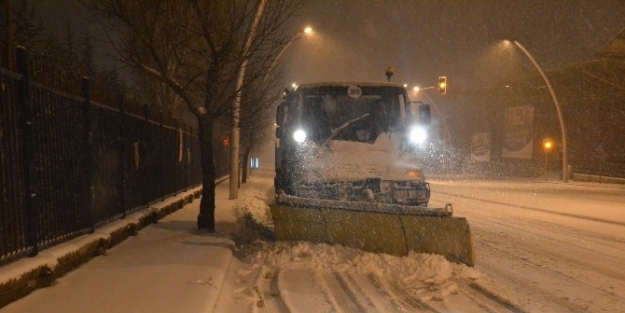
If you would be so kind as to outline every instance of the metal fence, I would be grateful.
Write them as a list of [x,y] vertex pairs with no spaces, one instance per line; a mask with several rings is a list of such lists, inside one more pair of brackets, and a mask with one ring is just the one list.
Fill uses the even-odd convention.
[[[199,140],[190,127],[164,125],[162,114],[153,121],[146,106],[142,116],[125,112],[123,96],[119,96],[114,108],[90,100],[89,79],[82,80],[82,96],[72,95],[29,81],[26,52],[18,49],[16,53],[17,74],[0,68],[0,265],[28,254],[34,255],[41,249],[92,231],[97,227],[144,207],[148,204],[201,183]],[[225,174],[225,167],[217,175]]]

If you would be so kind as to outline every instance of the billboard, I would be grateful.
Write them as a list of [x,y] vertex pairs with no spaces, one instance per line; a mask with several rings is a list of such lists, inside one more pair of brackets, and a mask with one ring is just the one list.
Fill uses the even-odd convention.
[[502,157],[507,158],[532,159],[533,147],[533,134],[534,112],[534,106],[517,106],[508,108],[505,114],[503,130],[504,139],[503,137]]
[[490,133],[477,133],[472,136],[471,153],[471,160],[473,161],[490,162],[491,146],[491,140]]

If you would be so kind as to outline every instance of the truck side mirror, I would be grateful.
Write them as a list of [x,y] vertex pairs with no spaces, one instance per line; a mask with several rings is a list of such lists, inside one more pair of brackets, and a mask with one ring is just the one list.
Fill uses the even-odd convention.
[[282,136],[282,127],[277,127],[276,130],[276,135],[275,133],[276,138],[280,139]]
[[276,123],[278,126],[282,126],[284,119],[284,104],[279,104],[276,110]]
[[420,121],[422,125],[430,125],[431,123],[431,117],[430,106],[427,104],[421,104],[419,107],[419,111]]

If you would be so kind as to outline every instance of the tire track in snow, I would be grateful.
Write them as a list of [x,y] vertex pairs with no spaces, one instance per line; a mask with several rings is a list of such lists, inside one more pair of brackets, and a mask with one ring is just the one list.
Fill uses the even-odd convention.
[[367,312],[380,313],[403,312],[396,302],[388,301],[388,297],[386,292],[381,292],[378,286],[374,285],[367,275],[346,272],[340,274],[341,279],[345,282],[346,288],[350,288],[352,293],[356,294],[363,301],[367,303],[364,306],[368,309]]
[[[588,241],[592,240],[593,243],[607,247],[611,249],[621,251],[624,244],[625,246],[625,239],[573,227],[546,221],[543,221],[535,219],[531,220],[525,217],[495,216],[483,213],[478,209],[474,209],[470,210],[463,210],[463,214],[476,215],[483,219],[508,221],[508,225],[514,225],[517,229],[520,222],[524,222],[524,226],[528,225],[533,226],[538,224],[543,225],[542,229],[549,229],[549,233],[557,234],[567,232],[567,240],[571,237],[579,238]],[[499,205],[506,207],[518,207],[511,203],[510,205]],[[523,229],[529,231],[527,227]],[[612,254],[608,256],[614,257]],[[625,233],[625,226],[623,230]],[[593,250],[597,250],[595,247]]]
[[[616,257],[600,252],[600,248],[590,249],[587,247],[592,246],[597,247],[596,245],[590,244],[581,244],[583,237],[571,236],[571,238],[577,237],[578,242],[572,243],[569,241],[541,235],[539,233],[530,231],[518,226],[519,224],[514,225],[498,222],[493,222],[488,225],[497,224],[520,233],[525,233],[539,237],[545,241],[553,241],[553,243],[545,244],[541,242],[541,244],[525,244],[534,252],[539,255],[547,257],[550,260],[564,260],[568,263],[576,264],[579,268],[591,269],[603,275],[608,279],[617,279],[621,281],[625,281],[625,273],[613,270],[613,269],[622,268],[618,265],[625,263],[625,259]],[[557,254],[553,248],[555,246],[565,246],[563,245],[571,246],[567,250],[567,254]],[[593,255],[591,258],[586,257],[586,260],[579,259],[589,253]],[[554,230],[550,225],[543,225],[545,229]],[[598,266],[597,258],[601,258],[602,267]],[[516,240],[520,240],[520,236],[510,236]],[[618,250],[623,251],[625,245]],[[578,258],[569,257],[573,255],[578,256]],[[540,225],[540,223],[535,223],[535,225]]]
[[[605,281],[611,281],[616,285],[625,283],[625,273],[612,270],[622,268],[618,265],[625,263],[625,258],[620,258],[610,254],[606,254],[599,251],[606,246],[617,251],[623,251],[625,244],[618,247],[598,243],[593,239],[589,245],[585,237],[578,234],[589,232],[577,231],[573,228],[545,222],[541,223],[523,219],[510,219],[481,215],[479,219],[471,219],[471,224],[481,225],[483,230],[488,228],[492,232],[493,224],[501,225],[501,230],[509,234],[511,229],[520,234],[526,234],[540,238],[524,244],[529,249],[518,249],[526,254],[530,251],[547,260],[563,260],[570,264],[574,264],[586,271],[592,270],[603,275]],[[569,246],[566,253],[556,254],[553,246]],[[507,239],[518,241],[528,236],[523,235],[509,235]],[[501,233],[491,236],[493,242],[501,241]],[[543,264],[535,263],[540,266],[554,262],[542,261]],[[546,236],[545,233],[560,235],[558,236]],[[600,263],[596,261],[600,256],[602,261]],[[589,252],[593,257],[585,257]],[[619,290],[625,290],[625,285],[623,285]],[[517,247],[518,243],[510,246]],[[573,242],[571,238],[578,239]],[[480,232],[473,236],[479,236]],[[534,258],[525,257],[530,260]],[[609,292],[611,290],[603,290]]]
[[[551,294],[552,296],[544,299],[566,306],[566,310],[581,311],[587,310],[589,305],[568,304],[572,301],[591,303],[596,299],[603,299],[607,302],[618,303],[625,306],[624,299],[616,294],[615,291],[625,289],[625,282],[607,274],[601,274],[604,270],[588,262],[581,262],[568,256],[575,255],[575,251],[561,248],[563,243],[545,243],[540,240],[528,240],[521,230],[516,229],[517,234],[507,234],[504,238],[501,232],[496,233],[492,227],[493,223],[488,223],[481,221],[474,223],[477,237],[476,249],[488,257],[478,260],[478,267],[484,266],[489,270],[497,269],[500,275],[505,272],[505,277],[510,278],[515,282],[522,282],[526,287],[520,289],[527,293],[534,293],[540,289],[540,295]],[[506,264],[516,267],[513,269],[506,269],[501,264]],[[479,240],[480,233],[491,240]],[[493,258],[506,261],[492,262]],[[503,227],[515,228],[504,223]],[[578,295],[584,295],[582,299],[577,299]],[[617,263],[612,263],[614,269]],[[500,243],[507,240],[505,244]]]
[[508,254],[503,253],[494,261],[493,252],[488,260],[483,262],[481,271],[486,272],[491,279],[518,291],[517,297],[521,298],[522,303],[519,305],[529,307],[528,311],[535,312],[588,312],[589,308],[587,305],[583,305],[571,302],[569,297],[563,295],[560,290],[547,289],[542,287],[541,280],[545,280],[548,276],[544,274],[538,274],[531,270],[524,269],[521,271],[511,270],[499,264],[509,264],[510,261],[499,261]]
[[287,313],[290,312],[283,300],[281,296],[280,291],[277,285],[277,280],[280,273],[280,269],[272,273],[266,266],[262,266],[255,284],[259,299],[254,307],[253,312]]
[[[507,206],[511,208],[525,208],[511,204],[494,204],[487,210],[480,207],[479,202],[473,202],[470,198],[463,202],[463,215],[467,217],[472,227],[478,260],[477,267],[504,278],[503,283],[517,285],[528,302],[536,302],[537,298],[545,306],[555,305],[561,307],[561,312],[576,311],[583,312],[590,308],[614,311],[614,307],[625,307],[625,303],[622,292],[625,288],[625,275],[617,270],[622,268],[623,242],[620,238],[545,221],[536,221],[523,217],[512,217],[513,210],[494,210],[499,206]],[[541,308],[542,312],[552,310]],[[591,222],[595,219],[585,219]]]
[[[524,218],[511,218],[507,216],[495,216],[483,213],[478,209],[469,208],[462,211],[469,220],[470,225],[488,221],[489,228],[494,224],[499,224],[506,233],[513,230],[555,242],[540,250],[540,254],[552,256],[548,259],[564,259],[581,267],[594,270],[604,275],[608,279],[617,279],[625,281],[625,273],[612,270],[622,267],[617,264],[625,264],[625,253],[621,252],[625,250],[625,240],[611,236],[596,233],[558,224]],[[570,245],[575,251],[565,254],[553,254],[553,246]],[[536,246],[529,245],[531,251],[535,251],[544,245]],[[602,261],[603,267],[599,267],[596,260],[600,257]],[[500,241],[500,236],[493,236],[495,241]],[[604,253],[607,247],[612,253]],[[589,252],[593,258],[585,257]],[[516,239],[523,236],[510,236]],[[474,233],[474,237],[479,234]]]
[[[463,283],[459,288],[459,292],[476,304],[485,312],[493,312],[491,313],[505,312],[524,313],[525,311],[517,304],[513,303],[508,299],[504,298],[493,291],[492,291],[481,284],[476,282]],[[452,311],[457,311],[461,308],[452,308]]]
[[621,226],[625,226],[625,222],[616,221],[574,214],[562,212],[558,212],[545,209],[521,205],[510,204],[502,201],[497,200],[493,200],[481,198],[476,198],[476,197],[441,191],[437,191],[438,194],[450,195],[475,201],[480,201],[489,203],[497,205],[510,206],[527,210],[531,210],[539,212],[569,217],[592,221],[599,222]]
[[378,290],[383,291],[386,296],[398,306],[404,308],[408,312],[440,312],[419,299],[408,294],[398,285],[394,282],[392,282],[373,274],[370,274],[369,277],[379,288]]
[[336,272],[321,274],[319,276],[322,282],[325,291],[333,300],[333,302],[339,312],[350,313],[361,313],[369,311],[364,304],[359,303],[358,299]]
[[278,276],[277,283],[283,301],[290,312],[308,312],[311,308],[315,308],[319,313],[324,312],[338,312],[333,301],[324,290],[315,272],[309,269],[283,269]]

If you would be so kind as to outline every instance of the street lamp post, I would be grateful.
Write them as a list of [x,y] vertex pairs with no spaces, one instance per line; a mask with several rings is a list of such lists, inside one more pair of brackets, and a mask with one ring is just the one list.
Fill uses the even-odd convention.
[[257,26],[263,14],[266,3],[266,0],[261,0],[258,5],[256,14],[252,23],[243,52],[243,57],[244,59],[238,72],[235,89],[237,93],[234,100],[233,106],[231,136],[232,137],[230,149],[230,168],[229,191],[229,199],[238,199],[239,167],[239,154],[240,136],[238,127],[240,114],[241,96],[247,62],[247,55],[255,35]]
[[280,58],[291,44],[305,34],[310,36],[313,32],[313,31],[312,27],[308,26],[303,30],[295,34],[291,39],[282,49],[277,55],[274,59],[266,74],[265,74],[263,78],[263,82],[264,82],[268,79],[269,75],[277,65],[277,63]]
[[[238,94],[235,98],[233,109],[233,126],[231,130],[232,138],[230,148],[230,170],[229,193],[229,198],[230,200],[238,198],[239,179],[239,154],[240,140],[239,123],[241,95],[241,90],[243,83],[245,73],[245,69],[247,64],[247,59],[245,59],[239,71],[236,84],[236,90],[238,90]],[[293,41],[297,39],[304,34],[312,34],[312,27],[307,27],[302,31],[298,32],[283,48],[278,54],[272,63],[268,71],[263,78],[263,83],[266,81],[270,73],[276,65],[278,60]],[[245,47],[244,55],[246,55],[253,39],[256,27],[263,13],[266,0],[262,0],[259,5],[255,19],[247,39],[247,43]],[[242,164],[243,166],[247,166],[247,164]]]
[[528,51],[517,41],[513,41],[526,55],[531,61],[537,69],[545,81],[553,100],[556,107],[561,129],[562,143],[562,151],[563,155],[562,162],[562,168],[563,182],[568,184],[568,174],[567,151],[567,146],[565,125],[562,113],[562,111],[553,88],[549,80],[542,69],[536,61]]
[[554,143],[552,139],[550,138],[544,138],[542,142],[543,151],[545,155],[545,178],[547,178],[548,174],[548,155],[553,148],[554,147]]

